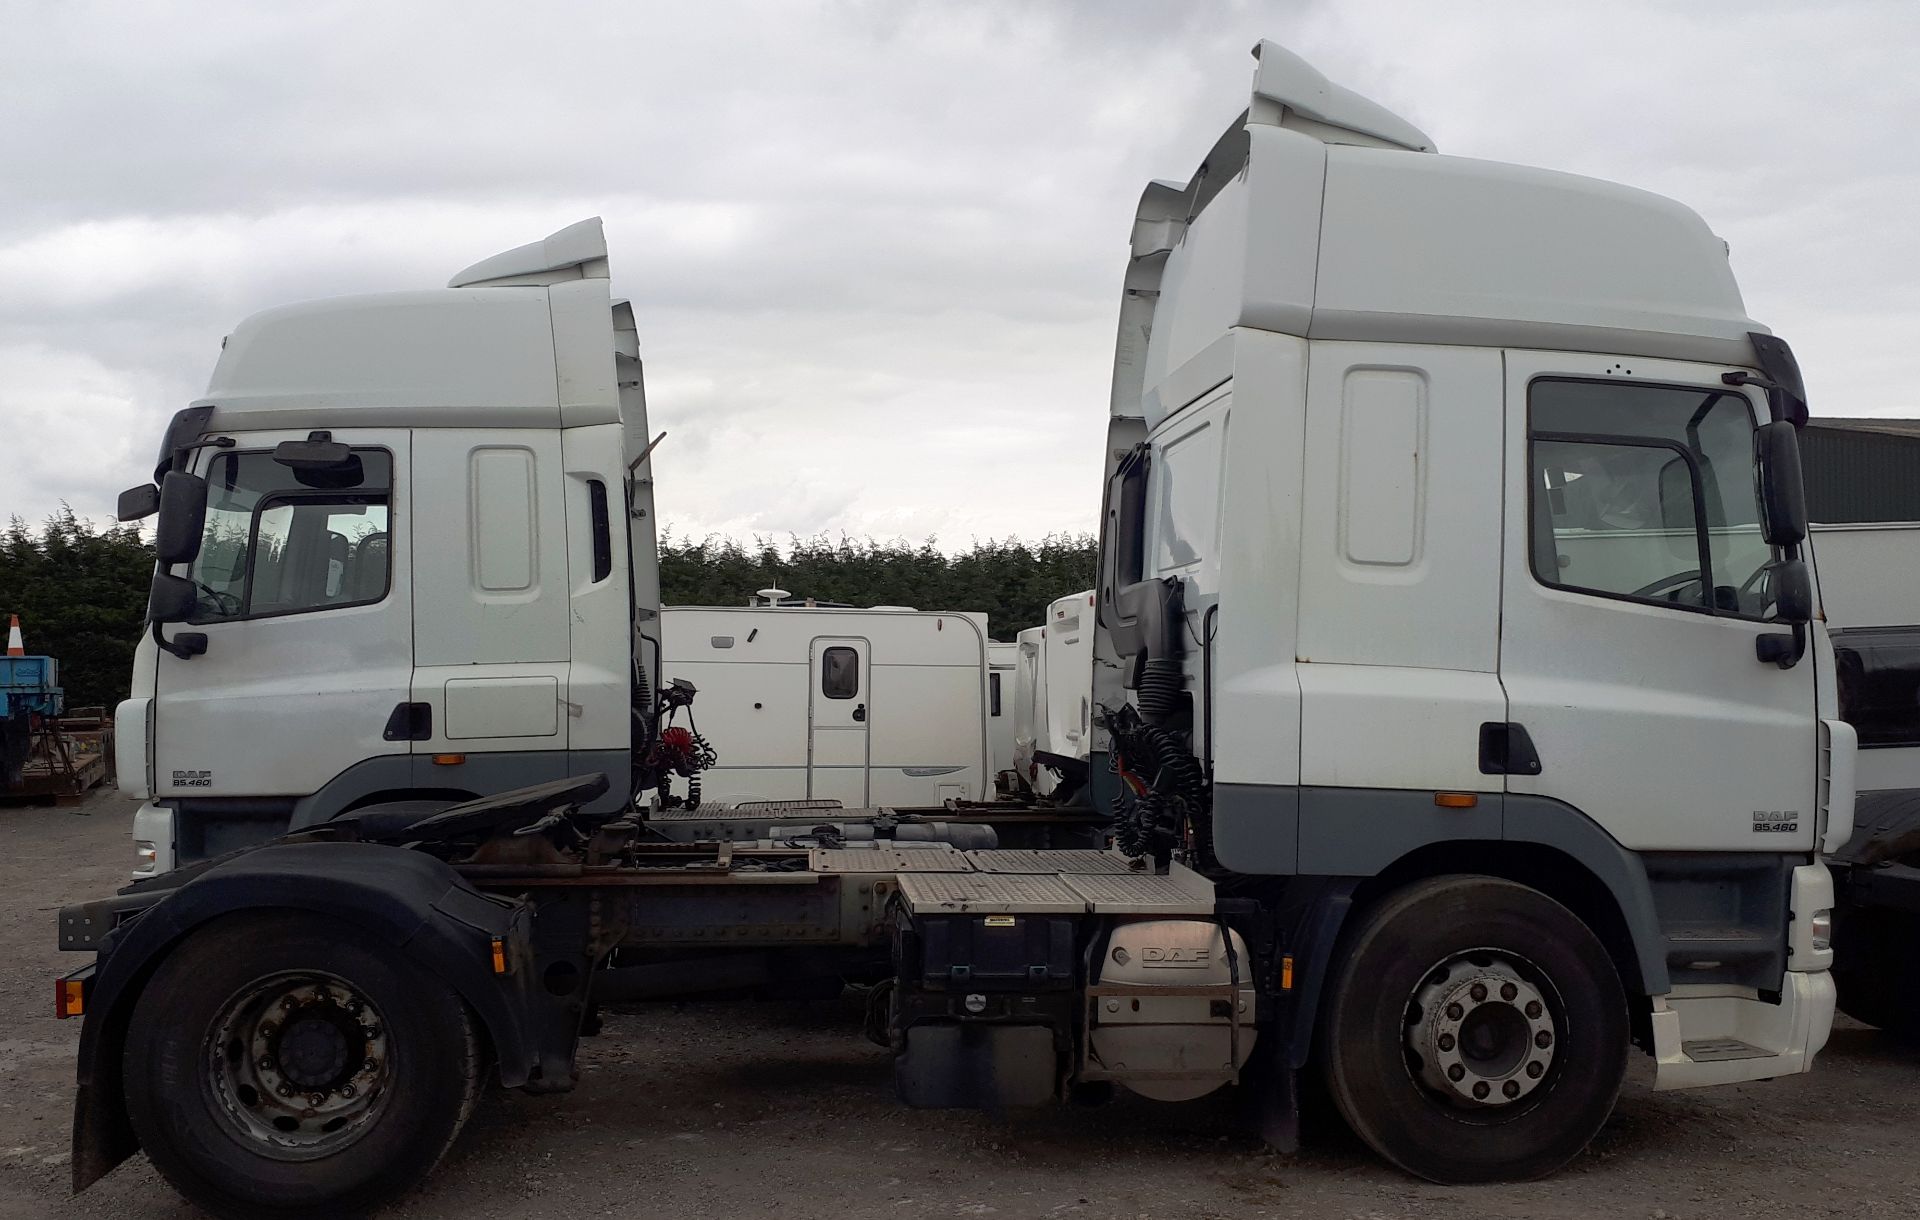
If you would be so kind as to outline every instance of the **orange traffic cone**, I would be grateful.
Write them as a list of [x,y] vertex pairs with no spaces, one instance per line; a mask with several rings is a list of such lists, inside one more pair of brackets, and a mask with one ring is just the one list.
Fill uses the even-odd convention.
[[18,614],[12,614],[10,620],[7,643],[6,655],[10,657],[25,656],[24,644]]

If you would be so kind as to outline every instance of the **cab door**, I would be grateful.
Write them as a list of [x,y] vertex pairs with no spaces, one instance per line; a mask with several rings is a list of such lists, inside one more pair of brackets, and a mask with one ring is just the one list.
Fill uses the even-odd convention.
[[808,798],[838,800],[845,808],[863,808],[869,805],[870,717],[870,652],[868,640],[850,637],[815,637],[810,646],[811,694],[809,708]]
[[533,429],[421,429],[415,433],[415,484],[432,495],[436,511],[418,514],[412,532],[418,573],[416,651],[411,700],[418,712],[414,780],[415,786],[486,794],[567,775],[570,728],[578,709],[569,690],[571,645],[567,533],[560,433]]
[[1627,848],[1645,850],[1810,851],[1816,827],[1817,727],[1814,650],[1786,670],[1756,657],[1756,638],[1789,630],[1772,619],[1768,567],[1779,555],[1760,536],[1753,429],[1767,418],[1764,403],[1720,382],[1724,367],[1562,353],[1507,353],[1507,452],[1500,674],[1508,699],[1507,792],[1553,798],[1586,813]]
[[404,429],[335,430],[332,438],[351,447],[353,469],[316,475],[274,462],[272,450],[280,441],[305,439],[305,432],[243,434],[232,449],[200,449],[194,467],[210,484],[202,546],[187,571],[200,593],[191,621],[167,626],[166,633],[199,632],[207,637],[204,654],[183,658],[159,649],[155,673],[154,794],[157,798],[307,796],[367,758],[408,754],[408,744],[384,734],[393,707],[406,700],[413,661],[411,566],[405,523],[409,515],[409,436]]

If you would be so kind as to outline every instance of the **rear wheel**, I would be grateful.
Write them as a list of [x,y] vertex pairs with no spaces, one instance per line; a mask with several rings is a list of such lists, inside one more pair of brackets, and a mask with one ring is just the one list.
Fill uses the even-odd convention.
[[144,1149],[167,1180],[198,1205],[224,1215],[339,1216],[371,1208],[414,1185],[438,1162],[470,1113],[480,1073],[478,1045],[470,1019],[459,997],[442,983],[366,942],[360,930],[320,917],[292,913],[229,917],[195,934],[166,959],[142,995],[128,1031],[123,1068],[129,1117]]
[[1455,876],[1425,880],[1389,896],[1364,914],[1346,939],[1321,1023],[1322,1064],[1332,1098],[1355,1132],[1382,1156],[1413,1174],[1444,1184],[1539,1178],[1561,1167],[1586,1145],[1609,1117],[1623,1080],[1629,1038],[1624,992],[1610,957],[1589,929],[1564,907],[1537,891],[1493,877]]

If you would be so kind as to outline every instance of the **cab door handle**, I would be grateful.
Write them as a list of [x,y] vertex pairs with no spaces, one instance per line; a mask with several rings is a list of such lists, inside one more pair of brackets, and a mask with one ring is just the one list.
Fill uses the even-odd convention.
[[865,722],[867,718],[867,713],[864,703],[857,705],[852,713],[852,719],[856,722]]

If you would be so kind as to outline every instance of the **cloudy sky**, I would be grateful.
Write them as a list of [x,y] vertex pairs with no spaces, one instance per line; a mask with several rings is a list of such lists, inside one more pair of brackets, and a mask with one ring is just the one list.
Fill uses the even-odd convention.
[[1728,240],[1751,312],[1795,343],[1818,414],[1920,414],[1907,359],[1919,327],[1920,10],[1902,0],[1554,3],[1550,0],[990,3],[509,3],[93,4],[62,0],[0,0],[0,514],[39,518],[62,501],[95,516],[147,472],[163,420],[202,390],[224,332],[252,310],[308,296],[433,286],[475,259],[596,213],[606,218],[617,291],[635,300],[648,362],[663,515],[682,534],[866,533],[963,546],[971,539],[1093,528],[1117,295],[1134,201],[1148,178],[1183,178],[1245,100],[1255,39],[1270,36],[1422,126],[1445,152],[1530,163],[1619,180],[1688,201]]

